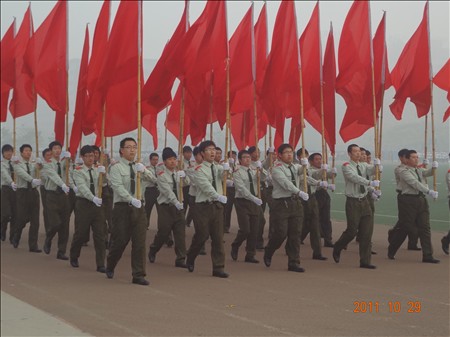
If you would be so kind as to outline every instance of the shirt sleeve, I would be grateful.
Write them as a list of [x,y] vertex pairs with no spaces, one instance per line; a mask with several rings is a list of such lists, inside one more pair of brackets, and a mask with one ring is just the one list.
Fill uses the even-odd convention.
[[195,170],[195,174],[194,177],[196,184],[197,189],[202,191],[208,198],[212,200],[216,200],[220,196],[219,195],[216,190],[212,186],[204,172],[200,169],[199,170]]
[[1,177],[2,181],[6,182],[5,186],[6,185],[11,185],[11,184],[13,181],[10,174],[9,173],[8,169],[2,164],[1,167]]
[[117,194],[122,200],[126,200],[127,202],[131,202],[132,198],[132,197],[126,188],[124,187],[120,170],[119,164],[115,164],[117,165],[112,166],[110,172],[111,187],[113,188],[114,193],[118,193]]
[[15,174],[19,177],[27,182],[32,182],[33,178],[30,174],[27,173],[23,166],[27,165],[23,163],[14,164],[13,162],[13,166]]
[[65,183],[54,169],[52,163],[45,163],[43,166],[43,170],[45,173],[47,179],[51,181],[55,184],[60,187],[62,187]]
[[77,187],[79,192],[83,198],[88,199],[90,202],[94,197],[94,196],[87,185],[86,181],[84,177],[84,173],[80,170],[74,170],[72,175],[73,177],[74,182]]
[[172,189],[170,184],[167,180],[166,178],[166,174],[160,174],[157,179],[158,187],[161,194],[162,195],[166,196],[170,203],[174,205],[178,202],[178,200],[175,195]]
[[350,165],[343,165],[342,168],[343,174],[346,179],[350,182],[356,184],[367,186],[369,185],[369,180],[366,179],[361,176],[358,175],[355,171],[350,168]]
[[290,192],[292,192],[292,194],[297,194],[301,191],[292,183],[292,181],[288,179],[282,170],[281,167],[274,167],[272,171],[272,175],[273,179],[274,180],[284,189]]
[[252,201],[253,200],[253,196],[246,186],[247,185],[241,175],[241,170],[240,170],[234,174],[233,177],[234,184],[236,191],[240,193],[244,198]]

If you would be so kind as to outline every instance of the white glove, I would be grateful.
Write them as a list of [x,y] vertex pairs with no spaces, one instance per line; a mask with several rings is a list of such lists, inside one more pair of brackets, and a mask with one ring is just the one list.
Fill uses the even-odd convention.
[[32,185],[33,187],[40,186],[42,182],[41,179],[32,179]]
[[328,182],[326,181],[320,181],[319,185],[321,186],[319,187],[327,188],[328,186]]
[[300,162],[302,166],[306,166],[308,165],[308,161],[307,158],[302,158],[301,157]]
[[103,152],[104,155],[109,156],[110,156],[110,150],[108,149],[104,149]]
[[78,193],[78,189],[77,186],[73,186],[73,188],[72,188],[75,193]]
[[36,164],[41,165],[43,164],[43,160],[42,160],[40,157],[36,158],[36,162],[35,160]]
[[70,192],[70,188],[65,184],[64,183],[61,187],[64,193],[68,194]]
[[114,159],[111,159],[110,164],[111,165],[113,165],[117,163],[118,161]]
[[97,168],[97,172],[100,173],[106,173],[106,169],[105,166],[103,166],[99,165]]
[[428,194],[431,198],[436,199],[438,198],[438,191],[430,190],[429,189]]
[[15,191],[17,190],[17,184],[13,182],[12,181],[11,185],[10,185],[14,192]]
[[322,170],[328,170],[328,164],[322,164],[321,167]]
[[306,192],[300,191],[298,195],[299,195],[299,197],[305,201],[307,201],[309,198],[309,196]]
[[380,183],[380,181],[378,180],[373,180],[372,182],[371,180],[369,185],[373,187],[379,187]]
[[102,205],[102,199],[95,196],[94,196],[92,200],[94,204],[98,207],[101,207]]
[[260,162],[259,160],[255,162],[255,164],[256,168],[261,169],[262,167],[262,165],[261,160]]
[[77,165],[83,165],[83,160],[80,158],[76,158],[75,163]]
[[379,165],[379,172],[382,173],[383,171],[383,165]]
[[269,147],[268,150],[269,153],[274,153],[275,152],[275,148],[273,147]]
[[381,165],[381,160],[377,158],[375,158],[374,161],[374,165]]
[[180,179],[186,177],[185,171],[183,170],[179,170],[178,172],[177,170],[177,175],[178,179]]
[[177,209],[178,210],[183,210],[184,206],[183,207],[183,203],[182,203],[178,201],[177,201],[175,205],[175,206]]
[[252,200],[256,205],[261,206],[263,202],[262,200],[256,197],[253,197],[253,200]]
[[60,156],[60,160],[62,160],[66,158],[70,158],[71,156],[70,152],[66,151],[62,151]]
[[224,171],[229,171],[230,169],[230,165],[227,163],[223,163],[223,166],[222,164],[223,168]]
[[145,165],[141,163],[136,163],[135,168],[136,166],[136,171],[142,173],[145,171]]
[[227,197],[223,195],[219,195],[216,200],[223,204],[226,204],[227,202]]
[[269,173],[266,177],[266,182],[268,183],[272,183],[272,175],[270,174]]
[[432,164],[432,168],[436,168],[437,169],[439,165],[440,164],[436,161],[433,161]]
[[227,187],[233,187],[234,185],[234,184],[233,180],[231,180],[227,179],[226,182]]
[[372,191],[371,196],[374,201],[378,201],[379,199],[378,195],[374,192],[373,193]]
[[331,173],[336,174],[338,173],[337,170],[336,166],[335,168],[334,166],[331,170]]
[[424,165],[428,165],[429,164],[429,160],[428,159],[424,159],[423,162]]
[[19,163],[20,160],[18,156],[14,156],[11,158],[11,162],[13,162],[15,164]]
[[335,184],[328,184],[327,189],[332,190],[330,191],[335,191],[336,187]]
[[137,198],[132,198],[131,203],[131,205],[135,207],[136,208],[141,208],[142,204],[141,200],[135,199]]
[[231,166],[232,165],[236,162],[235,161],[231,156],[228,160],[228,162]]

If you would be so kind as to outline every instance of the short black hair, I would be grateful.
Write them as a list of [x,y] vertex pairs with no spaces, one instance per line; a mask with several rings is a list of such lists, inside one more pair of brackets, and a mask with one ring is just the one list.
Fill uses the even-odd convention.
[[250,147],[249,147],[247,151],[248,151],[249,154],[251,154],[257,151],[257,150],[256,146],[252,146]]
[[27,148],[29,148],[32,152],[32,148],[30,144],[24,144],[22,145],[21,145],[19,149],[20,153],[23,153],[24,149]]
[[241,160],[243,155],[246,154],[250,155],[250,152],[249,151],[244,149],[244,150],[239,151],[238,155],[238,159]]
[[150,159],[150,160],[154,158],[154,157],[158,157],[159,159],[159,155],[155,152],[152,152],[154,153],[151,153],[149,157]]
[[58,146],[62,148],[62,144],[59,141],[55,140],[56,141],[52,141],[49,145],[48,147],[51,151],[52,150],[54,146]]
[[183,153],[185,153],[192,152],[192,148],[189,146],[184,146],[183,149]]
[[45,157],[45,155],[49,152],[50,152],[52,151],[48,148],[45,148],[42,152],[42,156]]
[[[303,148],[299,148],[301,149],[298,149],[296,153],[297,157],[301,156],[302,154]],[[308,156],[309,154],[309,153],[305,148],[304,152],[305,150],[305,155]]]
[[228,151],[228,157],[232,156],[233,155],[237,155],[236,151],[232,150],[233,151]]
[[132,141],[136,144],[137,144],[136,140],[134,138],[130,137],[127,137],[123,139],[120,142],[120,148],[124,148],[126,142],[128,141]]
[[312,153],[310,156],[309,154],[308,161],[310,161],[310,162],[314,160],[315,156],[319,156],[322,157],[322,154],[315,152],[317,153]]
[[193,155],[196,156],[200,153],[199,146],[195,146],[197,147],[194,147],[193,151]]
[[293,148],[290,144],[286,143],[282,144],[278,147],[277,153],[278,152],[280,154],[282,154],[285,149],[290,148],[292,151],[293,149]]
[[217,151],[223,152],[221,148],[216,146],[215,149]]
[[80,155],[83,156],[84,156],[89,153],[95,153],[93,152],[97,150],[92,146],[90,145],[86,145],[82,147],[80,151]]
[[365,149],[364,150],[367,156],[370,156],[371,154],[371,152],[369,150]]
[[352,152],[353,147],[360,147],[356,144],[350,144],[347,148],[347,152],[350,153]]
[[360,147],[360,151],[362,151],[366,152],[367,151],[364,147]]
[[[204,140],[206,141],[201,142],[198,147],[200,152],[204,152],[207,147],[214,146],[215,150],[216,148],[217,150],[216,145],[213,141],[209,140]],[[220,148],[219,149],[220,151]]]
[[5,152],[9,151],[13,151],[13,147],[10,144],[6,144],[2,146],[2,155]]
[[170,158],[177,158],[177,156],[173,149],[169,147],[167,147],[163,149],[162,153],[162,157],[163,161],[164,161]]
[[91,146],[93,150],[93,151],[97,151],[100,152],[100,148],[99,147],[95,145],[91,145]]
[[401,149],[398,153],[398,157],[400,158],[405,157],[407,153],[409,150],[405,148]]
[[410,155],[418,152],[415,150],[408,150],[408,151],[405,156],[406,159],[410,159]]

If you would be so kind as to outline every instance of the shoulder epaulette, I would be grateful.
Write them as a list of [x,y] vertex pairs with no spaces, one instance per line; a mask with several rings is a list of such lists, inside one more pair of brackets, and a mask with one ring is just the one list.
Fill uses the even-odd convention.
[[82,168],[82,166],[78,166],[74,169],[79,170],[83,169]]
[[345,166],[347,166],[351,163],[347,162],[346,162],[342,165]]
[[195,167],[195,169],[196,171],[202,167],[202,165],[199,165]]
[[274,166],[276,167],[280,167],[284,164],[281,163],[278,163]]
[[164,171],[161,171],[157,174],[159,175],[163,175],[164,173]]
[[450,173],[450,169],[449,168],[448,173]]
[[164,163],[162,162],[160,163],[158,163],[157,166],[159,167],[164,165]]

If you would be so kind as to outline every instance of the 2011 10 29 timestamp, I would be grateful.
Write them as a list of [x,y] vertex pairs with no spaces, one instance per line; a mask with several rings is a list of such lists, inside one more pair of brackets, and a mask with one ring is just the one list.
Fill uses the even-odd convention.
[[353,313],[361,314],[368,313],[377,313],[381,312],[396,313],[401,313],[405,312],[414,314],[421,313],[422,309],[422,303],[419,301],[405,301],[407,302],[395,301],[382,302],[376,301],[353,301]]

